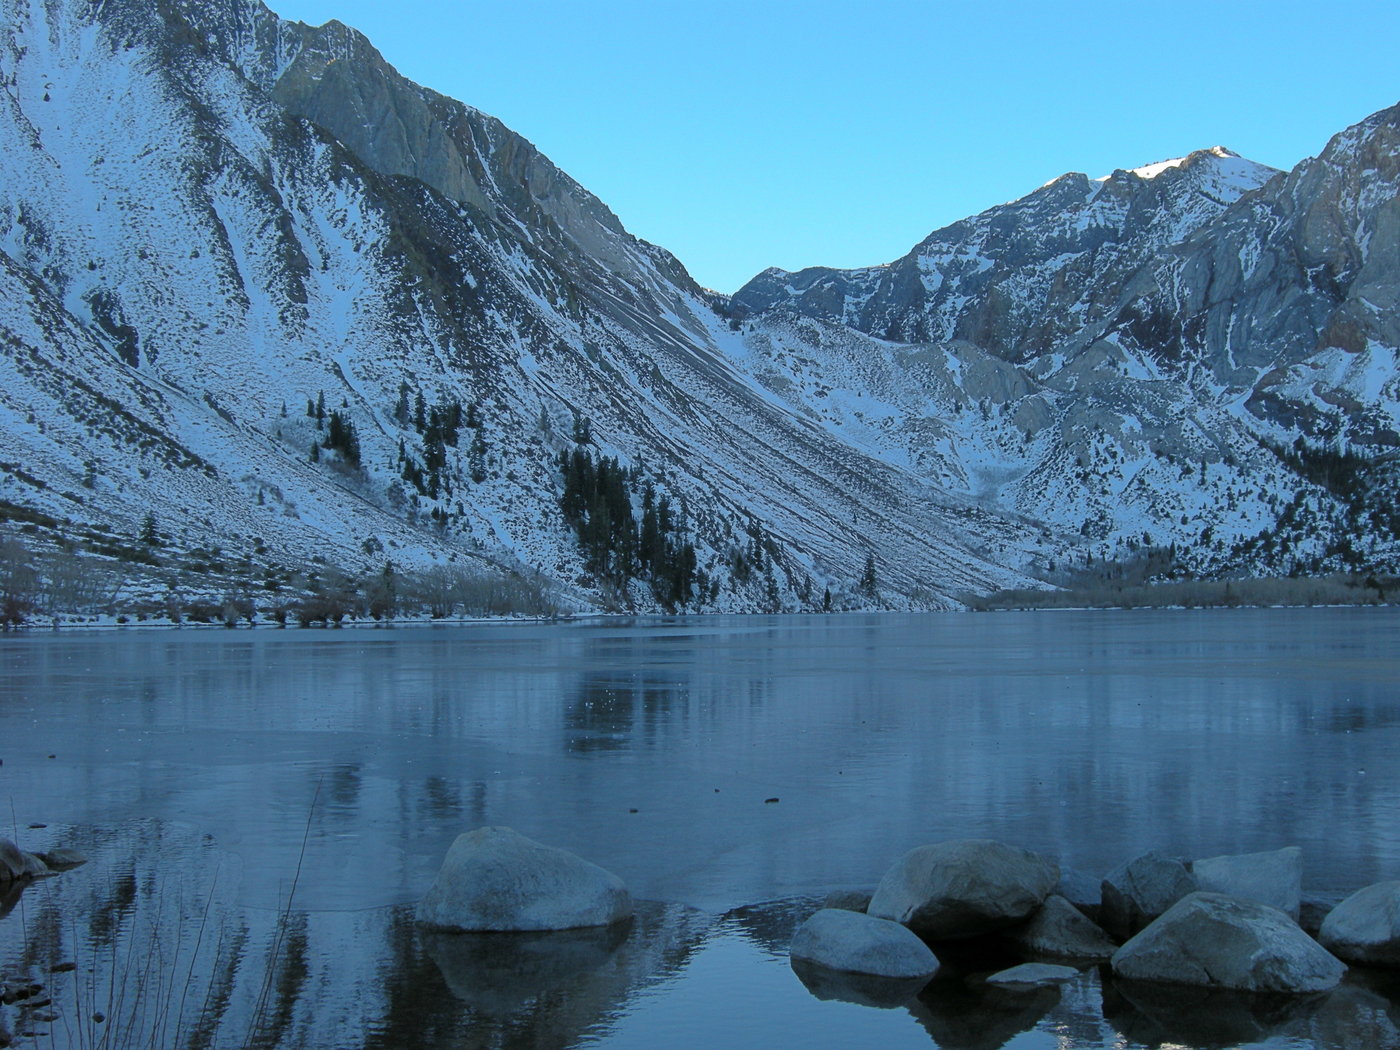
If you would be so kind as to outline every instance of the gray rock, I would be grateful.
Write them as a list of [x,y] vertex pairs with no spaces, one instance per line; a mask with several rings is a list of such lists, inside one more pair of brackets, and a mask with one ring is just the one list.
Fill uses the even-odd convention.
[[1305,891],[1301,896],[1299,916],[1298,920],[1301,927],[1307,932],[1315,937],[1319,934],[1321,927],[1327,916],[1347,895],[1342,893],[1326,893],[1314,891]]
[[1009,932],[1007,938],[1021,950],[1034,955],[1073,959],[1108,959],[1118,947],[1108,935],[1065,898],[1052,894],[1026,924]]
[[1081,870],[1062,868],[1060,879],[1052,893],[1067,900],[1077,909],[1089,918],[1097,922],[1100,914],[1102,901],[1102,879]]
[[1114,869],[1102,881],[1102,907],[1099,921],[1105,929],[1122,938],[1127,938],[1138,932],[1183,898],[1198,888],[1194,877],[1180,860],[1168,857],[1157,851],[1151,851]]
[[1386,881],[1368,886],[1346,898],[1331,911],[1321,925],[1319,940],[1324,947],[1346,961],[1371,966],[1400,967],[1400,881]]
[[872,891],[864,890],[845,889],[830,892],[823,901],[823,908],[845,910],[863,913],[867,911],[872,895]]
[[21,853],[23,867],[19,877],[26,878],[39,878],[53,874],[45,863],[37,856],[27,852]]
[[996,931],[1030,916],[1044,901],[1058,880],[1057,865],[1036,853],[990,840],[954,840],[916,848],[897,861],[882,879],[869,905],[868,914],[905,924],[922,937],[932,940],[963,938]]
[[1187,896],[1113,954],[1111,962],[1114,974],[1130,979],[1223,988],[1252,992],[1302,993],[1324,991],[1338,984],[1347,967],[1305,934],[1290,917],[1268,905],[1215,893],[1197,892]]
[[986,978],[986,984],[1006,988],[1027,987],[1042,987],[1060,984],[1077,976],[1079,971],[1072,967],[1040,963],[1025,963],[994,974]]
[[1293,845],[1276,851],[1214,857],[1195,861],[1191,868],[1200,890],[1220,893],[1260,902],[1279,909],[1295,919],[1299,919],[1302,889],[1302,850]]
[[632,915],[631,897],[619,878],[565,850],[544,846],[506,827],[483,827],[456,837],[435,880],[417,908],[417,923],[432,929],[470,931],[510,931],[555,930],[607,925]]
[[51,850],[39,852],[33,854],[45,864],[50,871],[57,872],[69,870],[87,863],[89,858],[74,849],[58,848]]
[[0,838],[0,883],[8,882],[21,877],[24,870],[24,855],[19,849],[14,842],[6,838]]
[[930,949],[911,931],[898,923],[843,909],[822,909],[809,918],[795,933],[790,950],[793,959],[815,963],[833,970],[883,977],[902,978],[931,977],[939,969],[938,961]]

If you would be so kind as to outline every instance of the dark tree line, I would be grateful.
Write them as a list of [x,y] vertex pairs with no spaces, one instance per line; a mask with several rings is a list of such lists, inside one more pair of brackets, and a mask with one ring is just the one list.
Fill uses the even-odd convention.
[[399,453],[402,478],[412,484],[419,494],[434,499],[451,494],[451,476],[448,470],[449,449],[459,448],[463,426],[474,432],[468,451],[468,469],[472,481],[479,484],[487,479],[486,455],[487,451],[480,414],[476,404],[463,405],[455,398],[444,398],[430,408],[420,392],[416,394],[410,411],[407,384],[401,384],[395,418],[403,426],[412,425],[421,436],[417,455],[411,455],[401,442]]
[[559,466],[564,482],[561,506],[565,519],[574,528],[589,571],[623,589],[633,579],[648,580],[659,601],[676,608],[693,602],[700,581],[696,552],[666,494],[658,494],[651,481],[641,487],[641,519],[639,523],[633,505],[641,479],[640,471],[623,467],[616,458],[595,458],[584,448],[578,446],[560,453]]

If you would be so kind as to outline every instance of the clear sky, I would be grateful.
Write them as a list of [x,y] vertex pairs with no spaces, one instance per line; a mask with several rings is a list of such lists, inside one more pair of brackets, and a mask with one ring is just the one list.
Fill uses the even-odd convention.
[[1334,132],[1400,101],[1400,2],[1346,0],[1261,2],[941,2],[909,0],[495,0],[267,0],[281,16],[320,25],[332,17],[359,28],[405,76],[501,118],[611,207],[631,232],[673,251],[701,284],[730,293],[764,267],[857,266],[892,261],[941,226],[1022,194],[1069,170],[1101,175],[1218,144],[1279,168],[1317,154]]

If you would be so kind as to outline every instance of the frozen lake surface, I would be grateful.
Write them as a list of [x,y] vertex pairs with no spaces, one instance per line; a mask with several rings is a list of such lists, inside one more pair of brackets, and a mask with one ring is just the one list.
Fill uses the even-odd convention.
[[[1382,1045],[1400,1025],[1400,994],[1372,982],[1306,1011],[1247,1017],[1225,1032],[1195,1027],[1204,1011],[1234,1025],[1234,1008],[1179,1010],[1128,1000],[1092,970],[1061,991],[1008,1005],[950,985],[892,1010],[815,997],[786,965],[791,928],[830,888],[871,886],[904,850],[943,838],[992,837],[1041,851],[1095,876],[1152,847],[1189,857],[1303,846],[1307,887],[1339,892],[1400,875],[1400,617],[1394,610],[1336,609],[715,618],[373,629],[34,633],[0,640],[0,822],[27,848],[77,844],[94,862],[30,889],[0,922],[0,976],[73,960],[78,972],[53,978],[57,1019],[42,1026],[42,1045],[89,1045],[94,1005],[127,1012],[133,1031],[160,1031],[155,1045],[374,1046],[957,1046]],[[576,946],[570,972],[516,971],[484,953],[418,936],[406,919],[455,835],[480,824],[504,824],[616,871],[648,905],[630,930]],[[136,958],[163,991],[117,996],[112,974],[137,971]],[[1376,1021],[1362,1043],[1344,1022],[1359,1016]],[[277,922],[296,878],[292,911]]]

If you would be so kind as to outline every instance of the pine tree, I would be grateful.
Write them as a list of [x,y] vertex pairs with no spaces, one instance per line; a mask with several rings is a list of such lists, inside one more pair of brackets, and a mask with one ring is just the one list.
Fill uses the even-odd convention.
[[148,546],[153,547],[158,546],[160,542],[157,521],[153,513],[148,511],[143,520],[140,532],[140,540]]
[[874,601],[878,596],[878,584],[875,559],[873,552],[868,554],[858,586],[861,593],[868,599]]

